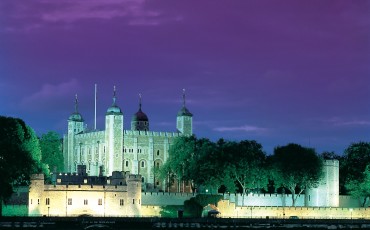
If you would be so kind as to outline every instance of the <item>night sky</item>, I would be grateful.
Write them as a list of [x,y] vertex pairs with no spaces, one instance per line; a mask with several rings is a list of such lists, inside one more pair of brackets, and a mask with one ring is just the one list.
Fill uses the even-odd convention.
[[35,130],[38,135],[53,130],[62,134],[66,132],[68,116],[74,111],[74,97],[77,92],[79,99],[79,111],[91,129],[94,122],[94,83],[98,84],[97,121],[98,129],[103,129],[105,112],[112,103],[113,86],[117,86],[117,102],[125,114],[125,128],[129,130],[131,117],[138,109],[138,93],[142,94],[143,110],[149,117],[151,131],[175,131],[176,114],[182,105],[182,88],[186,89],[187,107],[193,113],[194,133],[199,137],[206,137],[215,140],[222,137],[228,140],[254,139],[261,143],[267,153],[272,153],[274,147],[292,142],[315,148],[318,152],[331,151],[341,154],[350,143],[360,141],[370,141],[370,1],[333,1],[321,0],[293,1],[201,0],[156,1],[132,0],[49,0],[1,0],[0,8],[0,115],[20,117]]

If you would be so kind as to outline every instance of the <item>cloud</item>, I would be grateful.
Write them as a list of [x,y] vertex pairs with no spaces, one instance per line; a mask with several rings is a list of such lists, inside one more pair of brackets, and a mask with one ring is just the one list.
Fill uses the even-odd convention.
[[49,84],[45,84],[41,87],[40,91],[36,92],[31,95],[27,97],[22,99],[21,106],[25,108],[36,108],[47,107],[56,103],[64,102],[66,95],[70,96],[75,94],[77,92],[78,84],[77,79],[71,79],[70,81],[61,83],[56,85]]
[[[179,21],[183,19],[178,16],[164,15],[162,11],[147,8],[145,0],[87,0],[65,0],[61,1],[39,0],[29,2],[23,2],[20,4],[9,2],[2,7],[8,9],[3,16],[7,21],[7,26],[0,28],[0,32],[8,33],[17,32],[29,32],[35,29],[39,29],[51,25],[54,27],[61,24],[64,28],[69,28],[77,22],[87,20],[95,20],[99,21],[120,18],[121,25],[138,26],[156,26],[169,21]],[[1,9],[1,1],[0,6]]]
[[335,126],[370,126],[370,121],[368,120],[360,120],[358,119],[346,120],[336,117],[334,117],[326,121]]
[[244,126],[240,126],[222,127],[218,127],[213,129],[213,130],[221,132],[240,132],[238,131],[247,132],[255,132],[259,133],[267,131],[268,129],[260,127],[247,125],[242,125]]

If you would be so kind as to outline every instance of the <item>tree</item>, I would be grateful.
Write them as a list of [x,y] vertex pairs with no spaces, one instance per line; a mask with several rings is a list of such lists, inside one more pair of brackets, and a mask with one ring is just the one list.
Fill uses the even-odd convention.
[[[164,164],[158,171],[157,175],[158,175],[159,179],[164,179],[168,180],[169,177],[175,176],[180,187],[184,188],[184,181],[192,181],[193,178],[191,177],[193,168],[195,163],[193,161],[194,156],[195,152],[196,143],[197,139],[193,136],[189,137],[179,137],[175,139],[169,150],[169,158]],[[194,187],[193,183],[192,185],[193,189]]]
[[346,186],[350,190],[351,194],[353,197],[363,199],[362,206],[363,208],[365,205],[367,200],[370,196],[370,165],[367,165],[364,172],[363,171],[362,179],[360,180],[352,180],[348,182]]
[[[42,163],[40,163],[41,157],[41,153],[38,140],[33,130],[25,124],[22,119],[0,116],[0,194],[0,203],[1,205],[4,200],[10,197],[13,192],[13,187],[17,185],[28,183],[30,174],[35,173],[39,173],[43,171]],[[0,205],[0,217],[2,214]]]
[[321,152],[320,157],[323,158],[325,160],[341,160],[342,157],[338,155],[334,152],[328,152],[326,151],[322,153]]
[[292,194],[292,204],[294,207],[297,198],[305,189],[310,188],[317,187],[320,179],[322,175],[322,170],[323,164],[322,160],[316,153],[314,149],[310,148],[306,148],[301,146],[297,144],[290,144],[280,147],[276,147],[274,150],[274,154],[272,157],[272,178],[274,181],[275,185],[281,186],[289,190]]
[[233,180],[237,182],[242,189],[243,195],[253,190],[260,192],[261,187],[266,187],[268,183],[267,176],[265,168],[266,156],[262,149],[262,145],[254,141],[244,140],[238,143],[236,142],[228,142],[223,145],[223,151],[229,153],[229,157],[226,161],[225,167],[225,171]]
[[217,193],[219,188],[223,185],[230,187],[234,185],[228,185],[231,181],[229,177],[224,172],[224,159],[217,145],[213,142],[204,138],[200,139],[196,142],[195,154],[192,160],[193,165],[192,169],[192,178],[197,187],[202,186],[208,190],[212,193]]
[[365,203],[369,192],[364,191],[361,187],[355,185],[360,185],[364,183],[366,173],[366,168],[370,163],[370,142],[359,142],[357,143],[352,143],[344,152],[343,161],[342,159],[340,171],[342,179],[345,187],[351,195],[358,197],[362,196],[365,200],[364,203]]
[[55,166],[59,171],[64,171],[64,160],[61,145],[59,134],[55,132],[51,131],[49,133],[43,134],[39,140],[41,149],[42,157],[42,163],[43,163],[47,165],[50,171],[53,171]]

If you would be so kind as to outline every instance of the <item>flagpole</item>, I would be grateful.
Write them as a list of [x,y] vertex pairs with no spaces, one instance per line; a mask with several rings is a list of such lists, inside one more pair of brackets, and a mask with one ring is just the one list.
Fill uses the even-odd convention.
[[97,105],[97,84],[95,84],[95,106],[94,121],[94,130],[96,130],[96,119],[97,121],[96,112],[97,107],[96,109]]

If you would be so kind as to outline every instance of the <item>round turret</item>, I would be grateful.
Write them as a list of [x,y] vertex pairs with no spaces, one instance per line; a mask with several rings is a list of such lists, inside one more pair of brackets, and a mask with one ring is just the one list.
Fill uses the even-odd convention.
[[109,115],[120,114],[121,116],[122,112],[121,110],[116,104],[116,89],[114,85],[113,103],[112,106],[109,107],[106,114]]
[[131,120],[131,128],[132,130],[143,131],[149,131],[149,121],[148,117],[142,110],[141,98],[141,94],[139,94],[139,111],[133,115],[133,116]]
[[68,120],[73,121],[77,121],[82,122],[84,121],[80,113],[76,112],[78,113],[75,112],[70,115]]
[[81,114],[78,111],[78,102],[77,93],[75,96],[75,111],[70,115],[68,120],[71,121],[83,122],[84,121]]

